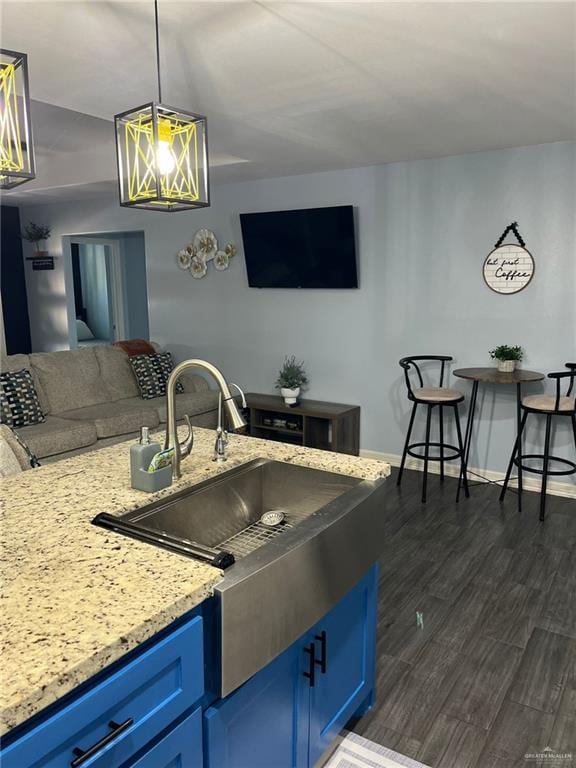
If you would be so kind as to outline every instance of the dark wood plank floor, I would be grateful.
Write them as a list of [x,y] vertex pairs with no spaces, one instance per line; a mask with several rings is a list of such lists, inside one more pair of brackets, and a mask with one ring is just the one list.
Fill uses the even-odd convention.
[[[538,521],[538,494],[525,492],[523,513],[519,516],[512,492],[501,506],[498,501],[499,488],[493,485],[475,486],[470,499],[455,504],[455,480],[447,478],[442,486],[437,475],[429,478],[429,503],[420,504],[421,473],[406,471],[401,489],[395,486],[395,472],[390,479],[390,494],[383,512],[387,517],[387,536],[380,561],[377,705],[351,728],[367,738],[437,768],[510,768],[514,766],[558,768],[576,767],[576,500],[549,496],[545,524]],[[547,746],[559,753],[572,752],[572,759],[538,761],[525,759],[526,754],[541,753]]]

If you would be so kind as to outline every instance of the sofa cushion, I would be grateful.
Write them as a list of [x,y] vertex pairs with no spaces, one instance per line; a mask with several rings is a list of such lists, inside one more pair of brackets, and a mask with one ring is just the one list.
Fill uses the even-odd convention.
[[10,372],[6,371],[0,373],[0,421],[9,426],[17,428],[45,421],[45,416],[40,405],[34,384],[31,372],[25,368],[19,371]]
[[[175,399],[176,411],[176,418],[180,421],[186,414],[191,417],[201,413],[217,411],[218,405],[218,392],[208,390],[204,392],[177,394]],[[151,405],[154,404],[161,423],[165,423],[167,419],[166,397],[153,401],[149,401]]]
[[50,404],[50,413],[60,414],[66,411],[106,402],[110,398],[107,389],[100,373],[99,365],[93,348],[81,348],[73,350],[48,353],[34,353],[30,355],[31,364],[39,379]]
[[208,382],[202,376],[185,371],[185,372],[180,375],[179,381],[182,385],[184,392],[189,393],[211,391]]
[[94,444],[97,439],[95,426],[89,422],[82,422],[66,419],[56,416],[47,416],[45,423],[24,427],[17,430],[19,435],[33,453],[40,458],[73,450]]
[[110,400],[114,401],[139,396],[139,391],[137,381],[126,353],[119,347],[108,345],[100,345],[93,348],[100,367],[100,372],[110,396]]
[[127,401],[119,401],[99,404],[65,412],[63,416],[68,419],[78,420],[92,424],[95,428],[98,439],[109,437],[128,434],[139,431],[141,426],[156,427],[160,423],[156,409],[142,404],[142,400],[138,399],[141,407],[126,404]]
[[3,478],[18,474],[23,471],[17,459],[10,446],[0,436],[0,478]]
[[12,464],[12,460],[10,457],[6,458],[9,451],[18,463],[20,470],[26,470],[31,468],[30,454],[27,447],[21,437],[13,429],[6,425],[0,425],[0,445],[3,445],[4,459],[8,461]]
[[46,395],[41,385],[41,383],[31,363],[30,356],[25,354],[16,354],[14,355],[2,356],[0,363],[0,371],[5,372],[13,372],[25,369],[31,372],[35,388],[42,410],[45,414],[50,412],[50,406]]

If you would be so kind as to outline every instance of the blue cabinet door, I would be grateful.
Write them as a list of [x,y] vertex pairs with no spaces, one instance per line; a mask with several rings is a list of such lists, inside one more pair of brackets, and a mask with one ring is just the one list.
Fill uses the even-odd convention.
[[315,684],[309,688],[310,698],[309,731],[309,755],[308,764],[311,768],[330,745],[348,720],[372,693],[375,683],[375,650],[377,569],[375,565],[361,581],[318,623],[307,637],[305,642],[314,641],[316,665]]
[[181,723],[173,729],[141,757],[130,763],[130,768],[203,768],[202,729],[202,711],[199,707]]
[[307,746],[308,740],[307,726],[308,722],[307,711],[302,715],[300,698],[308,693],[300,684],[300,644],[296,643],[232,694],[205,711],[205,768],[299,768],[302,764],[303,745]]

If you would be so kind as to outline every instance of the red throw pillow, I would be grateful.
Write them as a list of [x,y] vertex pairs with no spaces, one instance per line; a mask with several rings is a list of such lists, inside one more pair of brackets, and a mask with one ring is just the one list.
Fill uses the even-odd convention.
[[131,340],[127,340],[114,342],[114,346],[118,346],[126,353],[128,357],[133,357],[143,355],[156,354],[156,351],[152,345],[147,340],[141,339],[135,339]]

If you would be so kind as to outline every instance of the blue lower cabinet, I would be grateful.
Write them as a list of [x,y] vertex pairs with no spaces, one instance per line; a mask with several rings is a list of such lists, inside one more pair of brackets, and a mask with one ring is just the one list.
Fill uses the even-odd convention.
[[294,768],[299,765],[296,749],[300,739],[307,739],[307,729],[301,734],[298,730],[305,725],[298,708],[299,678],[299,647],[293,645],[235,692],[208,709],[205,713],[206,768]]
[[204,691],[203,623],[202,616],[196,616],[131,660],[113,671],[65,705],[60,707],[16,740],[3,747],[0,756],[1,768],[119,768],[200,701]]
[[[219,700],[202,713],[201,706],[212,701],[204,686],[204,648],[211,649],[211,643],[205,643],[203,617],[196,614],[143,648],[141,653],[128,657],[66,699],[47,708],[44,719],[37,719],[5,738],[0,755],[1,768],[312,768],[350,717],[367,706],[374,698],[377,569],[375,565],[347,595],[315,626],[277,658],[224,700]],[[209,672],[214,660],[207,658]]]
[[375,683],[375,655],[377,566],[373,566],[362,579],[321,621],[280,656],[231,695],[205,711],[205,768],[312,768],[351,716],[373,698]]
[[202,711],[199,707],[179,725],[172,730],[153,747],[142,756],[130,764],[130,768],[203,768],[202,725]]

